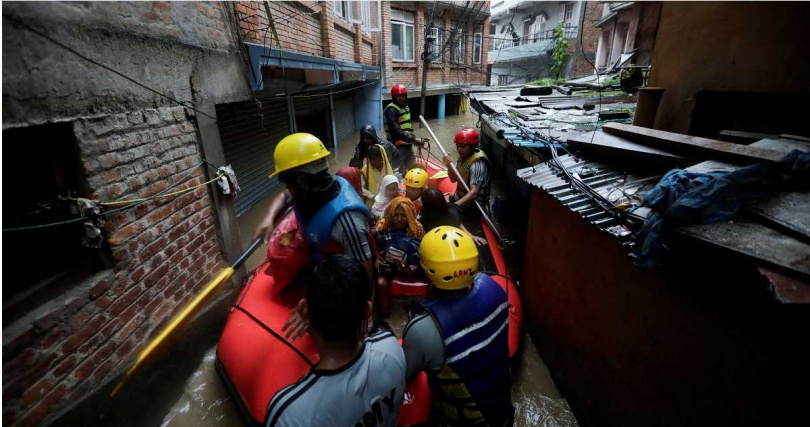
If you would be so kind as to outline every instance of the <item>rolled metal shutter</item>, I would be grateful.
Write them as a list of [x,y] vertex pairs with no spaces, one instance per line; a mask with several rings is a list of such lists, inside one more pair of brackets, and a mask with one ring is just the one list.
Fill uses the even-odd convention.
[[335,95],[334,101],[335,127],[338,141],[343,141],[352,135],[356,129],[354,104],[353,100],[353,96],[350,92],[349,94],[343,94]]
[[284,98],[263,100],[261,109],[254,101],[217,105],[216,109],[219,129],[226,161],[233,167],[241,190],[234,199],[235,214],[240,217],[257,202],[277,190],[280,184],[277,179],[267,177],[274,171],[273,152],[276,144],[290,133],[287,118],[287,106]]

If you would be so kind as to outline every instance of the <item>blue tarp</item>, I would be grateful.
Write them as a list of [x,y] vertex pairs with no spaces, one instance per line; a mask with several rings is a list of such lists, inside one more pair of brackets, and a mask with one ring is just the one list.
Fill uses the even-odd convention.
[[728,219],[738,212],[745,203],[763,198],[772,192],[806,188],[810,182],[810,153],[794,150],[778,162],[754,164],[731,172],[695,173],[680,169],[670,170],[652,190],[644,196],[644,204],[653,210],[645,222],[637,237],[640,247],[633,255],[637,266],[648,268],[656,266],[660,260],[662,239],[662,229],[686,225],[715,223]]

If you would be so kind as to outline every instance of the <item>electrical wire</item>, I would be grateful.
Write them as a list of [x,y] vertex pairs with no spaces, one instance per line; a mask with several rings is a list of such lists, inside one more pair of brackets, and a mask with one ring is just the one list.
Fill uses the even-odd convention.
[[110,67],[92,59],[42,32],[30,26],[23,21],[17,18],[4,13],[3,17],[16,24],[62,48],[80,58],[97,66],[107,70],[153,93],[192,110],[199,114],[210,118],[216,121],[216,117],[210,115],[196,109],[189,103],[180,101],[146,85]]

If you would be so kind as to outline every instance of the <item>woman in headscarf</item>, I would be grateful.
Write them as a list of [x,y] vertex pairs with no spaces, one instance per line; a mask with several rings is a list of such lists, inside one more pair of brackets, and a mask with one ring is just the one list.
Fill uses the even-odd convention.
[[401,194],[399,191],[399,183],[396,176],[392,175],[386,175],[382,180],[378,193],[374,198],[371,210],[371,216],[373,221],[382,217],[386,208],[391,202],[393,200]]
[[373,233],[377,257],[377,266],[379,274],[377,286],[377,304],[380,316],[384,318],[389,315],[389,298],[388,285],[395,274],[416,274],[419,270],[419,244],[425,233],[424,229],[417,219],[415,209],[411,200],[401,195],[390,202],[386,208],[383,217],[378,223]]
[[[374,145],[369,148],[367,152],[367,160],[361,171],[362,177],[365,183],[365,188],[372,194],[378,194],[384,187],[380,185],[382,178],[388,175],[395,175],[394,171],[388,159],[386,152],[382,146],[378,145]],[[372,203],[368,203],[368,207],[372,207]]]

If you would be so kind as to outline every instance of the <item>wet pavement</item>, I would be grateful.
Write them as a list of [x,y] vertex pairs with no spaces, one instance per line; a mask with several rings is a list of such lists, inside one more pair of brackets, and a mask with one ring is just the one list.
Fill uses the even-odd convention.
[[[221,299],[189,326],[181,341],[173,343],[164,355],[142,370],[140,379],[132,382],[115,400],[107,399],[109,386],[97,393],[57,423],[64,425],[100,425],[182,427],[199,426],[242,426],[242,420],[235,404],[214,368],[216,345],[227,315],[230,299],[226,297]],[[515,426],[578,426],[577,422],[567,402],[559,393],[545,365],[528,336],[524,336],[521,359],[513,380],[512,397],[516,410]],[[455,156],[452,138],[458,129],[465,126],[475,126],[476,114],[468,113],[429,122],[436,135],[448,150]],[[267,212],[269,196],[239,218],[240,233],[244,246],[249,242],[254,228]],[[332,170],[347,164],[353,153],[357,134],[335,148],[329,165]],[[388,321],[397,334],[401,335],[407,319],[406,306],[408,301],[395,301],[392,305],[392,314]],[[249,258],[246,264],[249,271],[261,264],[267,251],[263,246]],[[505,237],[518,234],[520,230],[510,230],[509,224],[498,224]],[[429,137],[427,131],[415,124],[417,136]],[[521,259],[508,253],[520,249],[506,247],[508,259]],[[519,266],[509,265],[514,275],[520,271]],[[506,191],[494,185],[493,195]],[[441,157],[434,141],[433,153]]]

